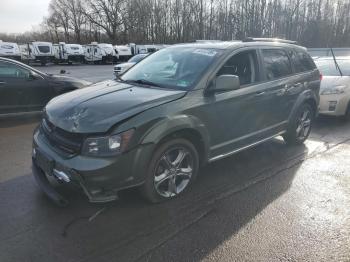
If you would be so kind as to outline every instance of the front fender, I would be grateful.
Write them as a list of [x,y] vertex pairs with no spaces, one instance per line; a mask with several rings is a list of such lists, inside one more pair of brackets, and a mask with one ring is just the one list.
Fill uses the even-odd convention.
[[202,141],[205,151],[205,155],[208,156],[209,148],[209,141],[210,137],[208,131],[206,127],[199,119],[194,116],[186,115],[178,115],[174,116],[169,116],[162,119],[151,127],[144,135],[141,140],[141,144],[147,144],[152,143],[157,144],[163,139],[168,136],[177,132],[184,131],[191,131],[195,134],[199,136],[200,141]]
[[313,91],[309,89],[304,91],[298,96],[298,97],[289,115],[288,121],[290,121],[295,114],[298,109],[301,105],[307,101],[313,101],[316,107],[315,110],[316,110],[316,114],[317,116],[319,100],[319,95],[317,94]]

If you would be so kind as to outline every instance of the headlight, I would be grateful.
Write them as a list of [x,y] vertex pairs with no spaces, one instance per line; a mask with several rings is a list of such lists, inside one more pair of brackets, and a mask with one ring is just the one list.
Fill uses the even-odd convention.
[[341,86],[329,87],[325,88],[322,92],[321,90],[321,95],[326,95],[337,94],[341,94],[345,92],[345,90],[346,86],[340,85]]
[[126,150],[129,142],[134,132],[134,128],[119,134],[109,136],[101,137],[93,137],[87,138],[84,142],[82,150],[82,155],[93,156],[112,156],[122,152]]

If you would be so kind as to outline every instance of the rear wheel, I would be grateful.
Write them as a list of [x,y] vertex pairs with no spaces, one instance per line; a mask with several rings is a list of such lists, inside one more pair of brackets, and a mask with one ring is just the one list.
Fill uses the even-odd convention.
[[190,185],[194,180],[198,173],[199,161],[198,153],[194,146],[188,141],[184,139],[173,139],[159,146],[155,152],[150,162],[145,183],[144,184],[141,189],[143,194],[149,201],[154,203],[173,198],[181,194],[188,189]]
[[311,131],[312,124],[314,119],[314,111],[311,105],[307,103],[304,104],[300,106],[300,107],[290,121],[287,131],[283,136],[284,139],[287,144],[302,144],[308,137]]

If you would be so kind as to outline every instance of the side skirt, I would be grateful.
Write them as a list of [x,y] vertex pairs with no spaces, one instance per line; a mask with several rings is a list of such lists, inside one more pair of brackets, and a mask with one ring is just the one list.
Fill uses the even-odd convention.
[[224,154],[221,154],[217,156],[213,157],[208,160],[208,162],[213,162],[220,159],[227,157],[244,150],[255,146],[265,142],[272,139],[285,133],[287,131],[283,131],[274,135],[263,139],[253,143],[240,148],[234,150]]

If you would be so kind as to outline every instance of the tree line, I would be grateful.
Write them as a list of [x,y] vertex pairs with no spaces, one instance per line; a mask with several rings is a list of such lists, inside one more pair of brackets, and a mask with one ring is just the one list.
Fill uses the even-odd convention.
[[88,43],[92,41],[107,42],[114,44],[137,43],[168,43],[191,42],[199,39],[232,40],[237,39],[239,40],[249,36],[258,37],[276,37],[294,40],[307,47],[337,47],[350,46],[350,0],[345,0],[51,0],[49,7],[49,15],[43,19],[42,23],[38,29],[18,35],[10,35],[0,34],[0,39],[21,42],[29,41],[34,39],[43,41],[60,42]]

